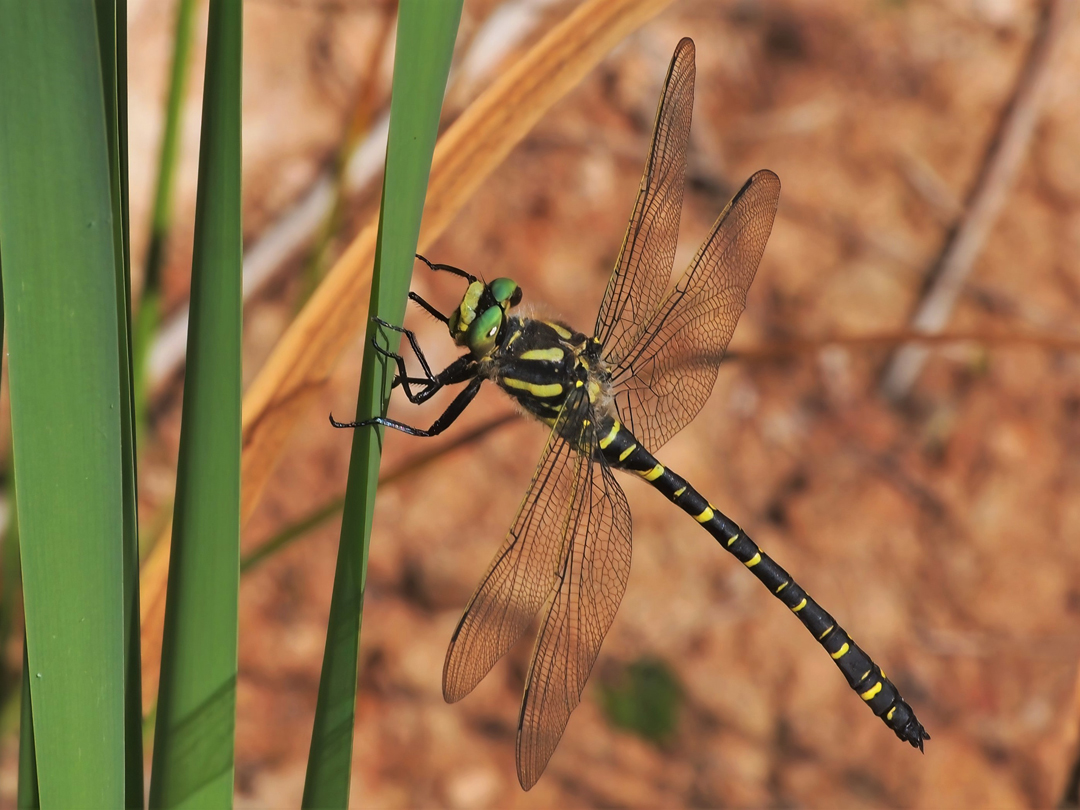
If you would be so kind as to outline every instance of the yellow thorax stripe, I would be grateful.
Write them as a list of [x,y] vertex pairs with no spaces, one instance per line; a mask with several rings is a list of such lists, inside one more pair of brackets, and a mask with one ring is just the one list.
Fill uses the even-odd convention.
[[566,328],[556,323],[548,321],[543,322],[554,330],[561,338],[568,340],[572,338],[572,333]]
[[520,356],[520,360],[561,361],[564,357],[564,353],[563,349],[556,347],[542,349],[534,349],[523,352]]
[[536,384],[510,377],[504,377],[501,382],[511,388],[524,390],[536,397],[541,398],[547,398],[559,396],[563,391],[562,385],[558,383],[544,384]]

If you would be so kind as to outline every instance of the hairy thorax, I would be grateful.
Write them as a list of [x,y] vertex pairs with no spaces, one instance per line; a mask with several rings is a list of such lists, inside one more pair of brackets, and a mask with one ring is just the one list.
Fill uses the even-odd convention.
[[584,388],[578,396],[587,395],[591,406],[588,410],[599,418],[612,414],[610,375],[600,356],[600,343],[558,321],[511,317],[506,322],[495,351],[481,362],[481,375],[497,384],[512,397],[524,410],[547,424],[553,425],[569,396]]

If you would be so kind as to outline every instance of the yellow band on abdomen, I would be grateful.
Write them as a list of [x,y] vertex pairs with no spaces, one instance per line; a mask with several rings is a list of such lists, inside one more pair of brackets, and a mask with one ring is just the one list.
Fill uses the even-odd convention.
[[621,428],[620,421],[616,420],[607,436],[600,440],[599,445],[601,449],[606,449],[615,439]]
[[865,692],[859,694],[864,701],[869,701],[881,691],[883,683],[879,682]]
[[638,471],[638,474],[647,481],[653,481],[661,477],[664,473],[665,469],[662,465],[658,463],[651,470],[645,471]]

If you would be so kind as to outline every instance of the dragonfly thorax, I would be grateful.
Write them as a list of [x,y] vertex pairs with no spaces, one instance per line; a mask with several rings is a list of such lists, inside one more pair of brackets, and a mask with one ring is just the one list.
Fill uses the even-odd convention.
[[575,392],[588,396],[589,410],[599,417],[611,411],[610,376],[600,356],[598,343],[562,322],[511,316],[506,321],[497,346],[488,359],[482,362],[481,375],[497,384],[529,413],[547,424],[553,424],[570,395]]

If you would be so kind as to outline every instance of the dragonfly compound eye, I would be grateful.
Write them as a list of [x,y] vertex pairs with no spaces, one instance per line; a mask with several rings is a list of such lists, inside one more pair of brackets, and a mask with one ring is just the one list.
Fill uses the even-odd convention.
[[475,357],[484,357],[491,353],[494,349],[499,330],[502,324],[504,314],[501,307],[497,306],[489,308],[476,318],[470,327],[466,339],[466,344]]
[[505,309],[516,305],[521,299],[521,291],[516,282],[508,278],[497,278],[488,285],[489,290],[497,303]]

